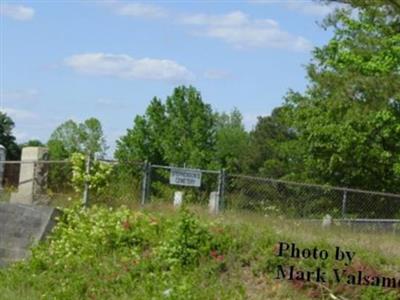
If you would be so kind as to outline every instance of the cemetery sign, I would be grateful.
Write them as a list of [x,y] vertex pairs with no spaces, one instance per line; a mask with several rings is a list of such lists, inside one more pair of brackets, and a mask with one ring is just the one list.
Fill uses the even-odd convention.
[[200,170],[193,169],[179,168],[171,168],[170,177],[170,184],[186,186],[190,186],[199,187],[201,186],[201,175],[202,175]]

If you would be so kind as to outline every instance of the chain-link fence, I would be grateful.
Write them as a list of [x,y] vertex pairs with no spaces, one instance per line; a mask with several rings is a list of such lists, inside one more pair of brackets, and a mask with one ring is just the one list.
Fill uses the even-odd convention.
[[[90,184],[83,186],[77,190],[72,181],[73,173],[72,162],[68,160],[60,161],[4,161],[0,162],[3,171],[0,177],[0,201],[8,202],[45,204],[60,207],[66,207],[78,201],[84,202],[84,196],[86,191],[87,200],[89,204],[101,203],[115,206],[123,204],[130,205],[137,205],[140,203],[141,191],[142,163],[120,163],[116,161],[101,161],[101,163],[112,166],[111,172],[107,178],[103,189],[99,190],[91,188]],[[95,164],[89,165],[88,174],[84,174],[84,176],[92,173],[91,167]]]
[[226,177],[225,192],[225,200],[227,209],[235,209],[255,211],[271,215],[284,215],[288,217],[299,218],[320,218],[327,214],[331,215],[334,218],[340,218],[361,219],[365,218],[374,219],[400,219],[400,195],[367,191],[363,190],[351,189],[284,181],[257,177],[238,175],[230,175]]
[[111,172],[107,178],[105,186],[99,191],[95,191],[89,188],[89,204],[98,203],[106,204],[110,206],[128,205],[129,206],[139,206],[142,193],[143,163],[135,161],[133,162],[122,162],[114,160],[98,160],[98,162],[112,166]]
[[[112,165],[112,169],[104,188],[100,191],[93,189],[89,185],[85,185],[88,204],[101,203],[113,206],[124,205],[135,206],[151,203],[174,203],[175,192],[181,192],[185,203],[203,206],[210,206],[213,201],[214,211],[230,210],[255,212],[267,215],[282,215],[288,218],[305,218],[309,219],[320,218],[328,214],[337,219],[400,219],[400,195],[293,182],[250,176],[227,174],[222,170],[203,170],[183,168],[177,168],[170,166],[152,165],[147,162],[129,162],[109,161],[104,160],[100,163]],[[68,161],[2,161],[3,168],[0,192],[0,201],[12,201],[16,199],[29,202],[40,202],[57,206],[67,206],[72,199],[83,199],[83,190],[77,192],[73,187],[72,180],[72,163]],[[199,178],[198,186],[191,184],[181,184],[171,182],[172,172],[180,170],[189,174],[195,172]],[[92,172],[89,165],[89,173]]]
[[34,203],[38,202],[48,204],[62,202],[74,194],[71,183],[72,173],[71,163],[68,161],[7,161],[1,162],[3,171],[0,183],[0,200],[23,203]]

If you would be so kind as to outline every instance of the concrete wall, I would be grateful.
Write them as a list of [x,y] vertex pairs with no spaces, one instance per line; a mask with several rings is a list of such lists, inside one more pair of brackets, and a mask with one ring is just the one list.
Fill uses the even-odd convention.
[[4,266],[14,261],[26,258],[30,253],[29,248],[32,245],[43,239],[55,225],[55,217],[59,212],[53,208],[42,206],[27,205],[21,204],[1,203],[0,208],[0,266]]

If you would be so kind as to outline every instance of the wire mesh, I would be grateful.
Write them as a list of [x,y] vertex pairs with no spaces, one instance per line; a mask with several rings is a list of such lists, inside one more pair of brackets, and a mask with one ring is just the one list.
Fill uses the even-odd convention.
[[56,206],[62,206],[79,196],[72,186],[72,165],[70,161],[56,161],[50,162],[43,161],[34,163],[34,184],[33,188],[34,200],[40,202],[50,204]]
[[[112,165],[111,175],[107,179],[105,188],[100,191],[89,190],[91,204],[100,203],[112,206],[125,205],[139,205],[144,197],[147,202],[173,204],[174,192],[179,191],[184,193],[184,203],[206,206],[210,203],[210,192],[220,192],[220,209],[258,212],[267,215],[282,215],[289,218],[321,218],[327,214],[337,219],[400,219],[400,195],[385,193],[301,183],[249,176],[227,174],[221,182],[221,172],[213,170],[201,170],[201,186],[197,187],[174,185],[170,184],[171,167],[154,165],[140,162],[100,161]],[[0,201],[8,201],[20,191],[21,187],[31,189],[33,196],[32,202],[42,202],[55,206],[68,206],[72,199],[82,199],[82,193],[74,190],[72,182],[72,165],[70,161],[42,161],[38,162],[26,161],[3,161],[3,175],[0,187]]]
[[[72,162],[67,161],[9,161],[1,162],[4,167],[3,177],[1,181],[0,197],[0,201],[13,201],[25,203],[37,203],[60,207],[68,207],[74,202],[82,200],[82,190],[76,191],[72,181],[73,175]],[[119,205],[127,205],[138,204],[140,199],[141,191],[142,163],[136,162],[133,163],[112,161],[101,161],[101,162],[112,166],[111,174],[108,176],[103,189],[97,190],[89,188],[90,204],[104,204],[112,206]]]
[[400,218],[400,195],[395,195],[387,193],[380,193],[358,190],[289,182],[264,178],[239,175],[231,175],[226,178],[225,193],[226,208],[232,210],[243,210],[256,211],[268,215],[283,215],[287,217],[298,218],[321,218],[328,214],[335,218],[354,218],[391,219]]
[[20,201],[24,203],[35,202],[50,204],[61,202],[73,196],[74,192],[71,184],[72,172],[71,163],[68,161],[6,161],[1,163],[4,168],[3,176],[1,180],[0,201]]
[[347,192],[346,211],[345,215],[347,218],[370,219],[400,219],[400,196],[395,196],[388,194],[368,192],[354,192],[350,191]]
[[111,160],[101,162],[112,166],[112,170],[104,188],[99,192],[89,191],[90,203],[99,203],[106,204],[110,206],[129,205],[140,205],[142,176],[143,168],[143,162],[122,162]]

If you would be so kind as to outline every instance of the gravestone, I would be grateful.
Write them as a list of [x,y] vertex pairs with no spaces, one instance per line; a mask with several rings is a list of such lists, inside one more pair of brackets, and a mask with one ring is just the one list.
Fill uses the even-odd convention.
[[323,217],[322,226],[323,228],[327,228],[331,226],[332,224],[332,217],[328,214]]
[[5,165],[4,162],[6,159],[6,150],[4,146],[2,145],[0,145],[0,192],[3,188],[3,183],[4,169]]
[[214,192],[216,191],[210,193],[209,206],[209,212],[217,214],[219,211],[219,197],[218,192]]
[[176,191],[174,194],[174,200],[173,204],[175,208],[176,207],[182,206],[181,205],[183,201],[183,192],[181,191]]
[[47,174],[47,165],[43,164],[39,164],[36,162],[43,160],[47,160],[48,152],[47,148],[41,147],[26,147],[22,149],[21,163],[18,190],[16,193],[12,193],[10,201],[12,203],[31,204],[38,199],[38,195],[46,188]]
[[30,254],[29,247],[43,239],[51,230],[55,224],[55,218],[58,214],[57,210],[51,207],[43,206],[21,204],[1,203],[0,208],[0,267],[5,266],[12,262],[26,258]]

